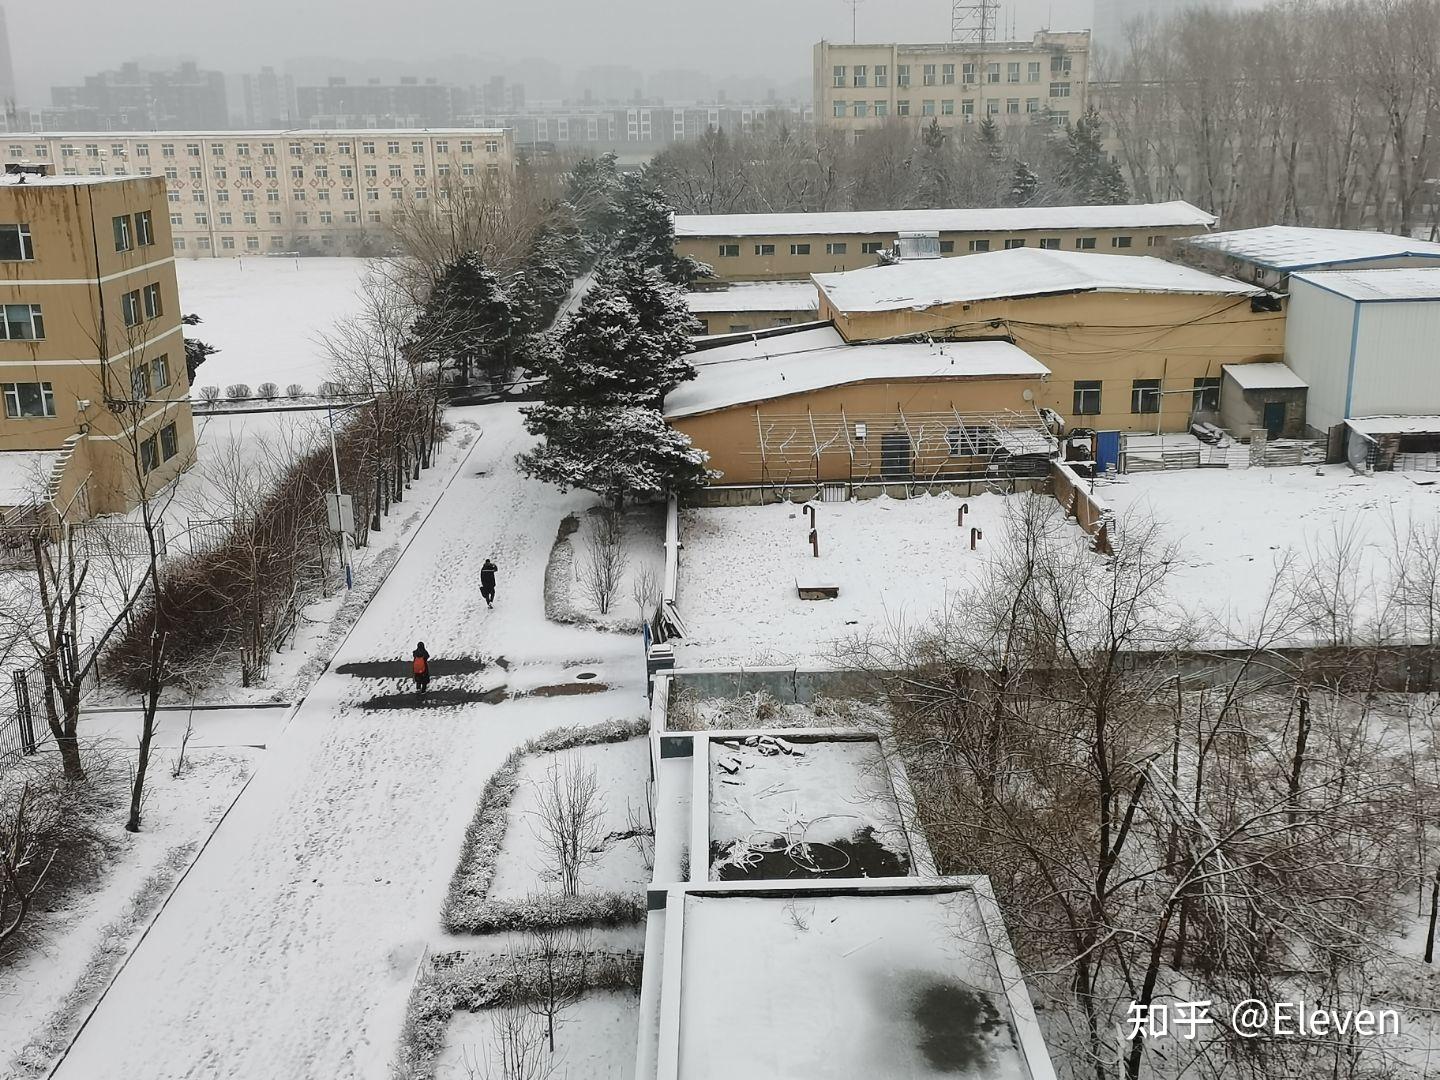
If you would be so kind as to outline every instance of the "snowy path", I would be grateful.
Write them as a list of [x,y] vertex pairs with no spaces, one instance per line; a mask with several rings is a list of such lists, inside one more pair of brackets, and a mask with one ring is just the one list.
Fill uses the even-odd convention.
[[[483,426],[482,437],[328,670],[262,760],[256,776],[54,1074],[62,1080],[381,1078],[387,1076],[413,975],[428,943],[440,939],[439,910],[463,835],[487,776],[517,742],[549,727],[643,713],[643,667],[636,638],[547,624],[541,590],[545,563],[560,517],[586,501],[518,477],[512,457],[529,441],[511,405],[458,410]],[[511,669],[487,668],[479,685],[524,688],[571,680],[579,662],[598,672],[611,691],[580,697],[531,698],[453,708],[361,710],[361,700],[401,689],[394,679],[359,678],[335,672],[346,661],[404,658],[421,637],[434,657],[506,655]],[[488,612],[478,594],[479,564],[489,554],[501,569],[497,608]]]

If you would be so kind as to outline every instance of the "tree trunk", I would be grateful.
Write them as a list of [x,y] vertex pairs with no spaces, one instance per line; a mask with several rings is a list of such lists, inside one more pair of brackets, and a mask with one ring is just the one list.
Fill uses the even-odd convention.
[[160,691],[165,645],[165,635],[152,633],[149,669],[147,673],[147,683],[142,715],[142,729],[136,769],[132,787],[129,817],[125,827],[127,831],[138,832],[141,824],[141,809]]
[[1288,786],[1288,801],[1290,809],[1287,815],[1288,824],[1293,825],[1296,821],[1304,760],[1310,727],[1308,691],[1302,687],[1299,692],[1298,705],[1298,718],[1296,744]]
[[1432,888],[1429,917],[1424,958],[1424,962],[1428,964],[1433,962],[1437,927],[1437,914],[1440,914],[1440,864],[1437,865]]

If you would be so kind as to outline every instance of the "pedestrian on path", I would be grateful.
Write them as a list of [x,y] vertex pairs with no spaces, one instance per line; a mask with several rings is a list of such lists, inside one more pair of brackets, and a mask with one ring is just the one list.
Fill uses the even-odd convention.
[[422,640],[417,645],[413,653],[412,668],[413,675],[418,693],[423,694],[428,688],[430,674],[428,665],[429,655]]
[[481,570],[481,593],[488,606],[492,608],[496,592],[496,580],[497,566],[491,559],[487,558],[484,563]]

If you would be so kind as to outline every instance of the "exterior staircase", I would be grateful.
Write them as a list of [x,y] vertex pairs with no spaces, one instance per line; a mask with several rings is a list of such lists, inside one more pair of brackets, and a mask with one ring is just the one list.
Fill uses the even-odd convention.
[[62,509],[59,505],[59,499],[63,491],[64,480],[67,469],[80,441],[84,438],[84,434],[76,433],[66,438],[56,459],[52,464],[47,483],[46,500],[59,516],[63,517],[68,507]]

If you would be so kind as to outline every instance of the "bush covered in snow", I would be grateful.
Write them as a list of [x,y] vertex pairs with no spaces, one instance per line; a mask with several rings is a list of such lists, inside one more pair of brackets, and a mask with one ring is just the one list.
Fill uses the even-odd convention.
[[207,403],[215,403],[220,397],[220,388],[211,384],[200,388],[199,393],[202,400]]
[[291,383],[286,388],[286,396],[292,399],[297,399],[304,396],[305,391],[303,385],[296,383]]
[[259,385],[257,392],[258,397],[266,401],[273,401],[279,395],[279,388],[276,383],[267,381]]
[[251,396],[251,389],[248,384],[238,383],[227,386],[225,397],[234,400],[248,400]]
[[487,899],[508,825],[508,811],[518,786],[521,767],[527,756],[586,746],[622,742],[648,732],[646,720],[612,720],[599,725],[563,727],[545,733],[517,748],[489,779],[467,833],[461,855],[443,910],[442,921],[448,931],[456,933],[535,928],[581,922],[594,925],[613,925],[637,921],[645,915],[643,897],[604,893],[588,894],[566,900],[547,897],[542,904],[533,900],[500,902]]

